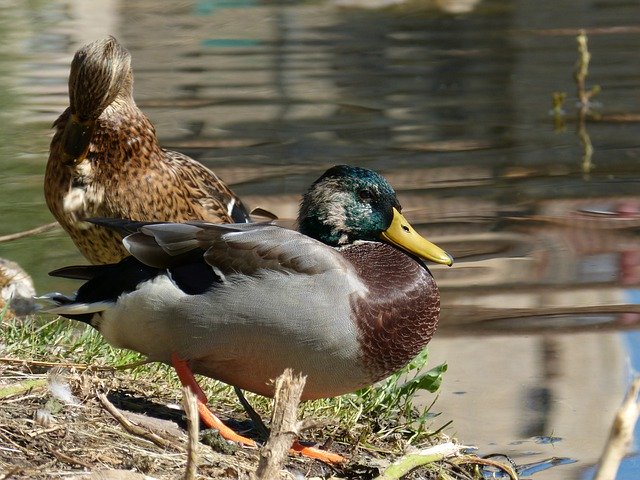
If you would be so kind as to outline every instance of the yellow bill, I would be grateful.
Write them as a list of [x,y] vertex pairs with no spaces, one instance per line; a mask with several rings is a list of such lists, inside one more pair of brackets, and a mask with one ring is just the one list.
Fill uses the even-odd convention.
[[398,210],[394,208],[394,214],[392,222],[388,229],[381,233],[381,237],[391,243],[399,247],[424,259],[450,266],[453,264],[453,257],[441,248],[430,242],[420,235],[415,230]]

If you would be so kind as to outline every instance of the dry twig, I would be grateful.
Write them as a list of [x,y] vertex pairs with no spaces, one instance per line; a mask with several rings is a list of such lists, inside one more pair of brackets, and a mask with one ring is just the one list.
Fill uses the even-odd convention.
[[605,448],[599,461],[594,480],[614,480],[622,459],[627,453],[633,439],[634,428],[640,414],[640,400],[638,396],[640,392],[640,375],[638,375],[632,383],[621,406],[617,411]]
[[272,480],[278,478],[281,470],[288,457],[289,450],[293,442],[300,431],[301,424],[297,421],[297,409],[304,386],[307,378],[299,374],[294,376],[292,370],[288,369],[276,379],[273,414],[272,412],[271,434],[266,444],[261,450],[259,463],[254,478],[261,480]]
[[197,453],[199,437],[199,418],[196,397],[189,388],[183,388],[183,407],[187,418],[188,430],[187,459],[186,469],[184,477],[185,480],[193,480],[196,478],[197,466]]
[[89,470],[93,469],[91,465],[83,461],[69,456],[59,451],[52,449],[48,450],[55,456],[57,460],[61,461],[61,462],[76,466],[80,466]]
[[1,476],[0,475],[0,480],[7,480],[12,477],[19,473],[22,469],[19,467],[17,467],[10,470]]
[[29,367],[46,368],[53,368],[57,367],[67,369],[98,371],[116,371],[134,368],[150,363],[150,360],[143,360],[119,366],[103,366],[88,364],[71,363],[61,362],[53,362],[32,360],[4,357],[0,357],[0,363]]
[[59,226],[58,222],[54,222],[47,224],[28,230],[11,234],[0,236],[0,243],[7,242],[43,233]]
[[162,448],[174,449],[179,448],[175,444],[165,439],[153,432],[147,430],[129,421],[107,398],[104,394],[98,394],[98,399],[103,406],[122,426],[125,430],[131,434],[145,439]]

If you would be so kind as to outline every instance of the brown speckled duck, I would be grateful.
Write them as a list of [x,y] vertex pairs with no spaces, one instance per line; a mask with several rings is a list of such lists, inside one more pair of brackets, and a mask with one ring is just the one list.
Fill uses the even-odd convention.
[[72,62],[69,80],[70,107],[54,122],[55,132],[45,173],[45,195],[48,207],[85,257],[94,264],[117,262],[128,255],[117,232],[83,221],[93,217],[128,218],[133,220],[178,222],[198,219],[213,223],[246,222],[249,217],[241,202],[214,173],[188,156],[159,147],[153,125],[137,106],[133,98],[133,77],[130,54],[111,36],[85,46],[77,51]]
[[[269,224],[212,224],[200,222],[151,224],[136,224],[123,243],[132,256],[113,266],[66,267],[51,274],[86,279],[75,297],[50,296],[59,305],[50,312],[87,323],[98,329],[110,344],[144,353],[149,359],[174,365],[183,383],[197,390],[192,371],[265,396],[274,395],[271,381],[289,367],[308,376],[302,399],[337,396],[374,383],[407,364],[427,345],[436,328],[440,311],[438,287],[422,259],[449,265],[454,261],[448,254],[419,235],[403,217],[395,192],[384,178],[373,171],[351,166],[335,166],[320,177],[303,197],[296,231]],[[252,440],[237,436],[203,408],[199,409],[204,420],[228,438],[252,445]],[[319,457],[328,461],[339,461],[329,454]],[[207,400],[199,393],[202,408]]]

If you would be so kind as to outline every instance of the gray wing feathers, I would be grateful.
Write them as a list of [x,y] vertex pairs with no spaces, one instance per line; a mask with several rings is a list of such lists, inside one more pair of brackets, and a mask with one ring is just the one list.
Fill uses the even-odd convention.
[[124,242],[129,252],[145,264],[161,268],[174,264],[177,257],[199,248],[205,251],[204,260],[209,264],[225,273],[240,273],[251,275],[260,270],[272,270],[292,273],[317,274],[332,270],[347,270],[351,268],[348,262],[334,249],[301,233],[269,224],[212,224],[200,222],[192,222],[188,224],[162,223],[144,226],[138,233],[127,236]]
[[202,228],[194,225],[174,223],[166,224],[153,224],[142,227],[141,232],[148,235],[152,236],[160,247],[169,254],[177,256],[192,250],[199,246],[195,236]]
[[158,268],[165,268],[179,263],[181,255],[187,254],[200,246],[194,236],[202,229],[196,225],[172,223],[164,223],[162,224],[151,224],[141,227],[139,231],[124,238],[123,243],[128,252],[146,265]]
[[275,226],[263,226],[265,227],[238,232],[227,233],[211,244],[204,257],[206,262],[219,268],[224,272],[239,272],[247,274],[254,274],[257,270],[266,269],[270,270],[287,271],[291,273],[317,274],[330,270],[344,270],[348,268],[348,264],[338,252],[320,242],[294,231]]
[[166,268],[170,266],[174,263],[174,257],[163,249],[156,241],[153,237],[141,232],[138,232],[127,236],[123,240],[123,244],[130,254],[146,265],[157,268]]

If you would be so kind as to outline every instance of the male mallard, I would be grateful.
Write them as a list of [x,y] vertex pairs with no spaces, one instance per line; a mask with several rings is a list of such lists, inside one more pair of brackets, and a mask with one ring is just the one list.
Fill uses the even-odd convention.
[[240,201],[216,175],[201,164],[183,154],[162,149],[158,144],[154,127],[133,100],[133,77],[130,54],[112,36],[85,46],[77,51],[72,62],[69,80],[70,107],[53,123],[56,130],[51,144],[45,177],[45,195],[48,207],[85,257],[93,263],[114,263],[128,255],[116,231],[84,222],[85,218],[98,217],[125,218],[148,221],[171,221],[204,220],[208,222],[248,222],[248,214]]
[[[273,395],[272,381],[288,367],[307,375],[302,400],[336,396],[377,382],[408,363],[431,339],[439,317],[439,293],[433,277],[421,259],[452,265],[452,257],[416,233],[403,216],[394,190],[383,177],[373,171],[351,166],[334,166],[318,179],[303,197],[298,220],[299,232],[268,224],[211,224],[200,222],[149,224],[134,223],[135,231],[123,240],[132,256],[115,265],[68,267],[51,273],[55,276],[87,279],[73,298],[52,295],[58,306],[49,311],[95,326],[110,344],[144,353],[151,360],[174,364],[184,384],[193,384],[192,371],[265,396]],[[228,438],[245,441],[231,433]]]

